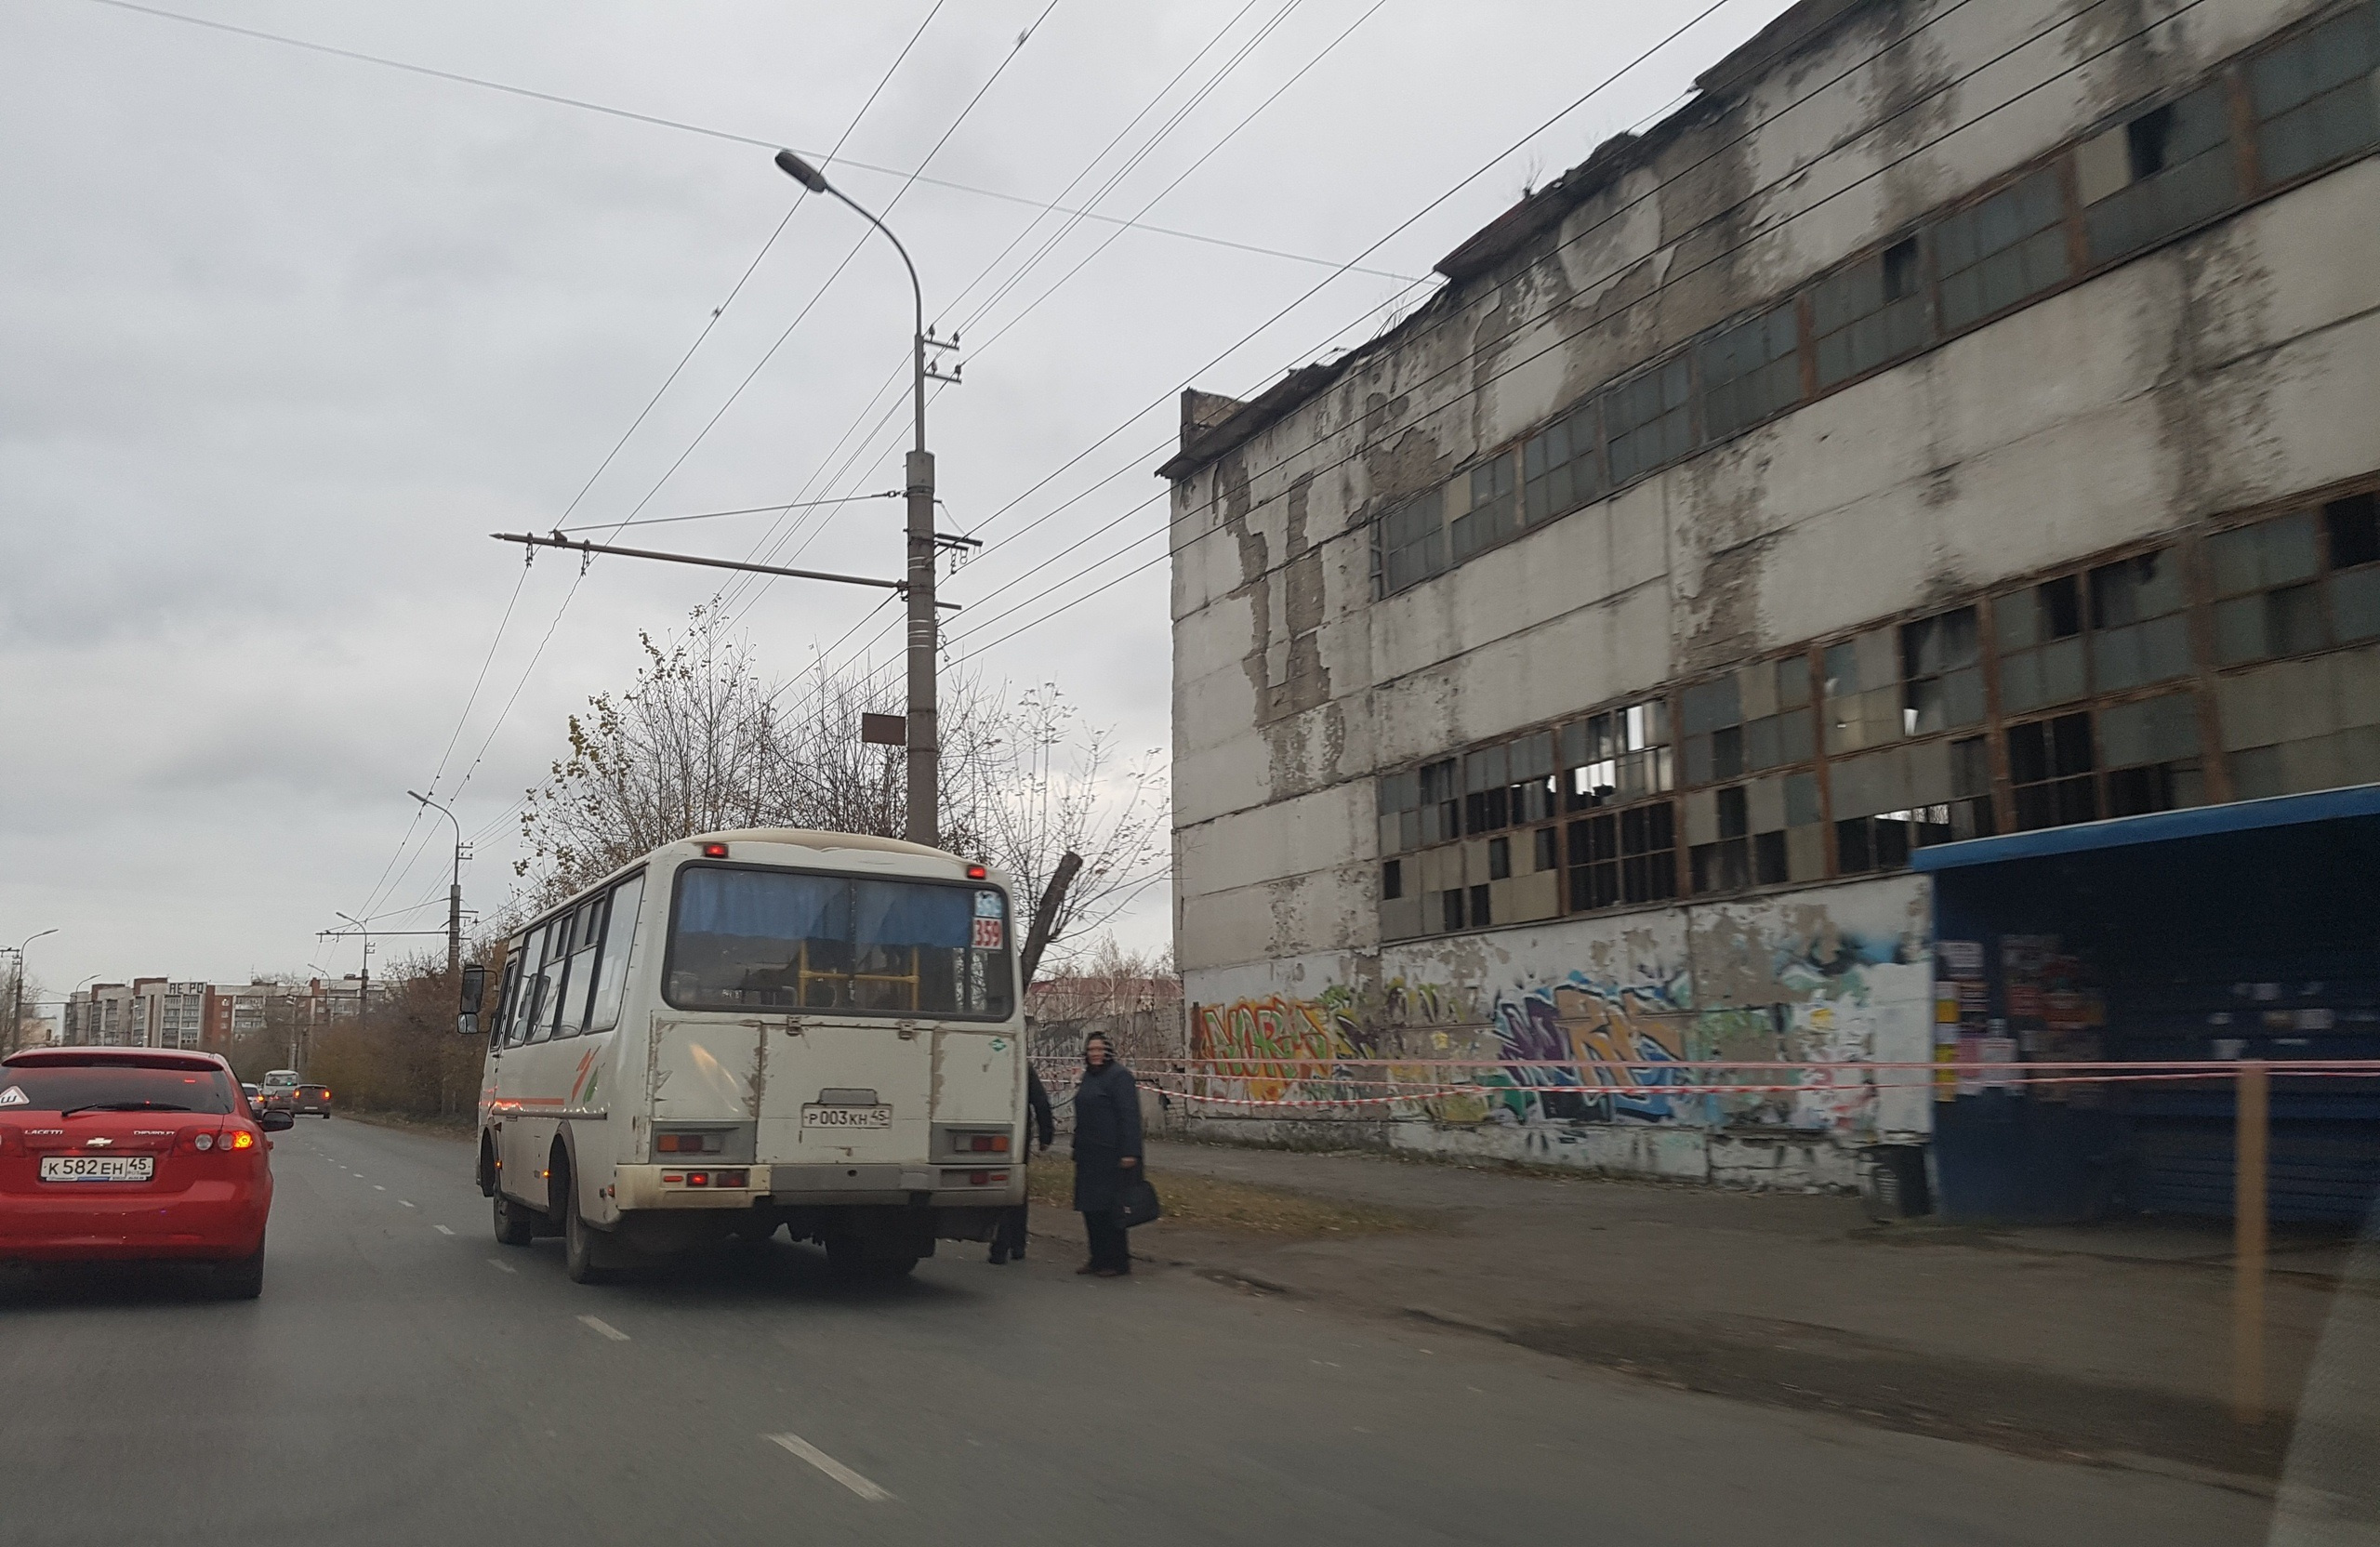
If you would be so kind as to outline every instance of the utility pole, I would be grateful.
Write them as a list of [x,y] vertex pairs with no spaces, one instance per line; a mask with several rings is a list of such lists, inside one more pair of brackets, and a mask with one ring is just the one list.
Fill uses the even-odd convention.
[[358,1025],[359,1031],[368,1028],[369,959],[373,949],[368,927],[361,920],[341,912],[336,916],[355,926],[363,938],[363,960],[360,982]]
[[959,371],[943,377],[928,364],[928,350],[956,350],[959,341],[932,338],[924,324],[921,284],[906,249],[879,218],[832,186],[821,172],[789,151],[779,151],[774,159],[778,167],[814,193],[829,193],[865,218],[890,241],[901,258],[912,284],[915,311],[913,337],[914,442],[906,459],[907,628],[906,837],[912,842],[939,848],[938,815],[939,756],[938,723],[938,611],[933,594],[940,541],[934,530],[935,467],[926,441],[926,382],[931,378],[957,383]]
[[460,866],[465,856],[459,824],[449,808],[430,800],[425,795],[408,790],[408,795],[426,808],[435,810],[445,815],[454,830],[454,853],[449,902],[448,923],[447,975],[450,979],[456,977],[460,968],[461,902]]

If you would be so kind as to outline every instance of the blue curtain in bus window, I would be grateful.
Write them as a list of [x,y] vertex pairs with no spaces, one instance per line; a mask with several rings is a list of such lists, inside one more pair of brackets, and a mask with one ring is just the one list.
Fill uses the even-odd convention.
[[790,943],[810,939],[840,939],[847,936],[847,883],[840,879],[770,872],[693,869],[681,878],[677,927],[681,934],[700,934]]
[[681,873],[671,959],[670,998],[682,1005],[767,1006],[836,1002],[840,994],[830,984],[812,983],[826,998],[803,994],[802,984],[820,975],[847,972],[850,929],[850,883],[842,879],[786,873],[694,868]]
[[855,942],[864,952],[878,947],[905,948],[915,945],[960,948],[969,945],[972,916],[971,892],[958,887],[862,879],[855,882]]

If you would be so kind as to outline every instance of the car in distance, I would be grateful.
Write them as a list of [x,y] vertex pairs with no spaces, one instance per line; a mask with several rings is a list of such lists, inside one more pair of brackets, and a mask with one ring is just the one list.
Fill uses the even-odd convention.
[[227,1298],[253,1298],[262,1291],[264,1238],[273,1189],[265,1133],[288,1129],[295,1118],[284,1111],[248,1117],[228,1064],[219,1055],[191,1051],[78,1047],[22,1051],[0,1060],[0,1263],[34,1265],[88,1262],[171,1261],[205,1264]]
[[286,1109],[297,1115],[316,1115],[327,1120],[331,1116],[331,1090],[325,1085],[302,1083],[291,1089],[285,1098]]
[[261,1090],[258,1084],[251,1082],[243,1082],[240,1088],[252,1112],[261,1110]]

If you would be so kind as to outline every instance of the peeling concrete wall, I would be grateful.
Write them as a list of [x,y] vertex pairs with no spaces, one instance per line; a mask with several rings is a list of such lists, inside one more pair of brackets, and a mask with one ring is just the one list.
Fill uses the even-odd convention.
[[[1625,148],[1631,165],[1546,230],[1448,288],[1309,398],[1175,483],[1172,506],[1176,953],[1192,998],[1210,1006],[1364,994],[1400,981],[1451,984],[1474,996],[1548,989],[1638,931],[1659,941],[1659,959],[1723,997],[1744,995],[1760,956],[1792,931],[1793,893],[1382,945],[1374,775],[1482,740],[1613,702],[2371,469],[2380,452],[2380,263],[2341,259],[2368,248],[2380,161],[2355,162],[1728,440],[1397,594],[1376,600],[1371,522],[1626,369],[1794,286],[2322,5],[2320,1],[1869,0],[1798,51],[1751,71]],[[1620,1144],[1644,1167],[1712,1166],[1716,1140],[1667,1137],[1575,1138],[1572,1147]],[[1477,1127],[1461,1144],[1506,1142]]]

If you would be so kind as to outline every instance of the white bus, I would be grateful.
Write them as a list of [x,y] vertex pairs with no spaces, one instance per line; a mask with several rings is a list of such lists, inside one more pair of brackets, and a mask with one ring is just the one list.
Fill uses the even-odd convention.
[[507,942],[480,1099],[479,1178],[500,1242],[521,1246],[538,1234],[564,1236],[570,1276],[584,1283],[633,1262],[720,1241],[765,1242],[780,1228],[824,1245],[836,1269],[876,1277],[906,1274],[942,1239],[989,1240],[1001,1210],[1025,1201],[1025,1054],[1007,880],[950,853],[897,840],[812,830],[751,829],[699,836],[659,848],[544,916]]

